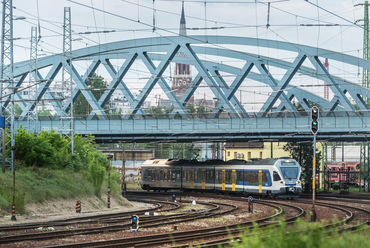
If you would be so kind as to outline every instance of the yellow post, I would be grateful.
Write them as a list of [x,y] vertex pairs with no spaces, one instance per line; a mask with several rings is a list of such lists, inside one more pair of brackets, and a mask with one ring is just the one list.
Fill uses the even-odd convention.
[[259,193],[262,193],[262,170],[259,170]]

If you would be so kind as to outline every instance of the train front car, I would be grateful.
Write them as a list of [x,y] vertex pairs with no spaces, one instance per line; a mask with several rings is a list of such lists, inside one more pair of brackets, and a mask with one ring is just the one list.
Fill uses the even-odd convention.
[[272,194],[280,198],[294,198],[298,197],[302,192],[302,186],[300,176],[301,178],[301,167],[296,160],[292,159],[279,159],[274,163],[273,178],[273,189]]
[[186,162],[185,160],[179,160],[181,161],[166,159],[153,159],[145,161],[141,168],[141,177],[140,184],[142,189],[147,190],[152,190],[156,191],[156,190],[160,191],[161,190],[165,191],[173,189],[181,189],[181,168],[182,164]]

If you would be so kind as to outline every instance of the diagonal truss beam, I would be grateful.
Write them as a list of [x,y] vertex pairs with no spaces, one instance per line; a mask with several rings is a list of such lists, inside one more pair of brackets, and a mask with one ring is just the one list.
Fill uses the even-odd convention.
[[[98,67],[100,63],[100,61],[93,61],[89,68],[89,70],[85,73],[84,78],[81,77],[75,67],[72,64],[72,77],[76,84],[76,86],[73,92],[73,103],[78,96],[78,92],[81,92],[85,98],[92,108],[92,113],[97,114],[97,116],[101,118],[105,118],[106,115],[102,107],[98,103],[96,99],[92,93],[89,89],[85,82],[88,78],[92,76]],[[68,112],[69,109],[71,105],[71,100],[70,98],[67,102],[65,111]]]
[[230,113],[234,116],[235,116],[239,115],[228,99],[217,83],[215,81],[208,71],[189,44],[185,44],[188,49],[192,58],[196,61],[194,65],[200,74],[208,85],[215,96],[219,98],[222,107],[220,109],[221,113],[223,111],[226,106],[226,112]]
[[[242,117],[249,117],[248,113],[246,111],[240,102],[235,96],[235,92],[237,91],[244,80],[250,72],[254,65],[255,64],[251,62],[247,62],[243,67],[241,71],[241,74],[238,74],[230,86],[230,88],[220,74],[218,70],[212,71],[214,70],[209,70],[219,84],[224,90],[227,99],[231,102]],[[215,114],[215,117],[218,117],[221,112],[219,109],[215,109],[213,113]]]
[[291,68],[287,70],[280,82],[277,82],[271,74],[263,64],[262,67],[265,72],[273,83],[275,87],[273,87],[273,91],[272,93],[265,103],[261,109],[259,113],[262,114],[263,117],[266,116],[269,111],[271,111],[272,107],[281,96],[284,95],[284,99],[286,104],[288,104],[288,108],[294,111],[295,112],[297,112],[297,110],[290,101],[292,100],[288,98],[284,92],[284,91],[289,84],[296,73],[303,63],[306,58],[306,55],[300,54],[299,54],[294,61]]
[[165,71],[170,63],[171,61],[179,50],[180,49],[180,45],[174,45],[169,48],[164,60],[162,60],[158,67],[153,71],[153,75],[152,76],[148,81],[141,92],[138,96],[134,105],[132,105],[126,117],[131,118],[137,113],[154,87],[155,85],[162,76]]
[[[163,77],[160,77],[160,80],[158,80],[158,83],[176,109],[178,109],[178,111],[177,112],[185,117],[189,117],[188,113],[183,104],[180,103],[180,101],[172,90],[171,88],[164,79]],[[152,74],[153,75],[155,75],[156,66],[153,63],[146,52],[143,55],[145,59],[143,59],[144,64],[145,64],[148,69]]]
[[118,72],[116,71],[114,67],[111,63],[109,59],[106,59],[106,63],[104,63],[104,65],[108,72],[111,76],[113,79],[107,88],[102,96],[99,101],[99,104],[103,107],[109,100],[113,93],[117,86],[118,87],[119,87],[121,91],[131,105],[133,105],[135,100],[134,96],[133,95],[127,86],[123,81],[123,79],[126,74],[127,73],[138,56],[138,55],[139,54],[135,53],[130,57],[132,58],[127,58],[123,64],[120,68]]
[[[52,66],[47,75],[45,81],[44,79],[39,72],[37,74],[38,80],[43,83],[40,83],[36,93],[36,99],[39,100],[48,92],[52,100],[51,103],[58,115],[61,115],[61,105],[60,100],[57,100],[57,99],[53,92],[49,88],[51,84],[62,67],[62,63],[57,63]],[[21,117],[25,117],[30,110],[35,107],[34,103],[29,102],[27,105],[23,110]]]
[[314,56],[314,58],[310,57],[309,58],[311,62],[315,67],[317,71],[321,71],[320,72],[325,74],[329,79],[331,81],[332,85],[330,85],[331,90],[335,93],[334,94],[338,96],[341,103],[346,110],[355,111],[355,109],[353,105],[351,104],[350,100],[346,97],[344,92],[333,77],[330,74],[326,69],[319,59],[318,56]]

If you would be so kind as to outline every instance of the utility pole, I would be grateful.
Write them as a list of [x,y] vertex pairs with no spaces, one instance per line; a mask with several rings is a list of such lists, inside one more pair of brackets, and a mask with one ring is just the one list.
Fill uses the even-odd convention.
[[[0,77],[1,81],[0,88],[0,99],[4,95],[6,95],[10,93],[14,93],[14,77],[13,72],[14,68],[13,63],[13,15],[12,9],[13,10],[12,0],[3,0],[2,30],[1,43],[1,64]],[[5,102],[1,104],[0,111],[0,116],[2,116],[4,111],[10,100],[11,105],[11,115],[5,118],[5,133],[2,133],[4,142],[6,137],[10,137],[9,141],[1,144],[3,151],[7,149],[10,150],[15,143],[14,136],[14,94],[11,94],[10,99],[8,97]],[[6,156],[6,154],[2,153],[2,157],[3,167],[9,166],[14,170],[13,158],[13,154]],[[10,134],[6,127],[9,127],[9,121],[10,123]]]
[[[63,62],[62,83],[62,87],[63,97],[67,96],[69,92],[69,104],[65,98],[62,102],[62,112],[64,116],[61,117],[62,133],[68,133],[70,140],[70,150],[72,155],[74,152],[74,134],[73,97],[73,92],[72,69],[72,49],[71,26],[71,7],[65,7],[64,10],[63,41]],[[70,115],[68,115],[68,110],[70,111]],[[68,130],[70,132],[64,132]]]
[[[12,150],[10,160],[8,157],[8,161],[11,165],[13,176],[13,192],[12,215],[11,220],[16,220],[15,203],[15,148],[16,150],[15,142],[14,123],[15,119],[14,112],[14,102],[15,86],[14,81],[13,48],[13,9],[12,0],[3,0],[3,11],[2,26],[1,49],[1,79],[2,81],[0,89],[1,93],[0,97],[2,97],[3,91],[8,88],[7,93],[12,93],[10,101],[11,102],[10,127],[10,135],[11,139],[10,146]],[[0,107],[0,115],[2,115],[8,101]]]
[[[357,4],[354,6],[359,6],[363,5],[364,7],[364,18],[361,20],[357,20],[356,23],[359,21],[363,21],[364,23],[363,50],[363,59],[366,60],[370,60],[370,46],[369,35],[370,31],[369,18],[369,8],[368,1],[364,1],[366,2],[363,4]],[[370,164],[369,161],[369,142],[365,142],[361,144],[360,161],[360,162],[363,161],[363,180],[365,178],[366,172],[366,168],[368,172],[367,175],[369,175]],[[362,82],[362,86],[366,88],[370,88],[370,70],[365,68],[363,68]],[[364,95],[363,99],[367,105],[368,106],[370,106],[370,97]],[[369,184],[368,191],[370,190],[370,186]],[[360,174],[360,178],[361,180],[361,176]],[[364,181],[364,185],[365,183],[365,179]],[[364,186],[364,190],[365,192],[365,188]]]

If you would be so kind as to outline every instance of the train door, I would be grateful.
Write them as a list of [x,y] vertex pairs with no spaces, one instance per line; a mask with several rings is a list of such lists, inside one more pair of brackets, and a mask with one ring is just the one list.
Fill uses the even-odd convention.
[[206,174],[206,170],[204,169],[202,169],[201,177],[202,181],[201,188],[204,189],[205,189]]
[[224,168],[222,171],[222,190],[225,191],[225,186],[226,172]]
[[159,182],[160,184],[159,177],[159,168],[155,168],[155,187],[159,187]]
[[194,189],[194,168],[190,169],[190,188],[193,189]]
[[236,170],[232,170],[232,191],[235,191],[236,177]]

